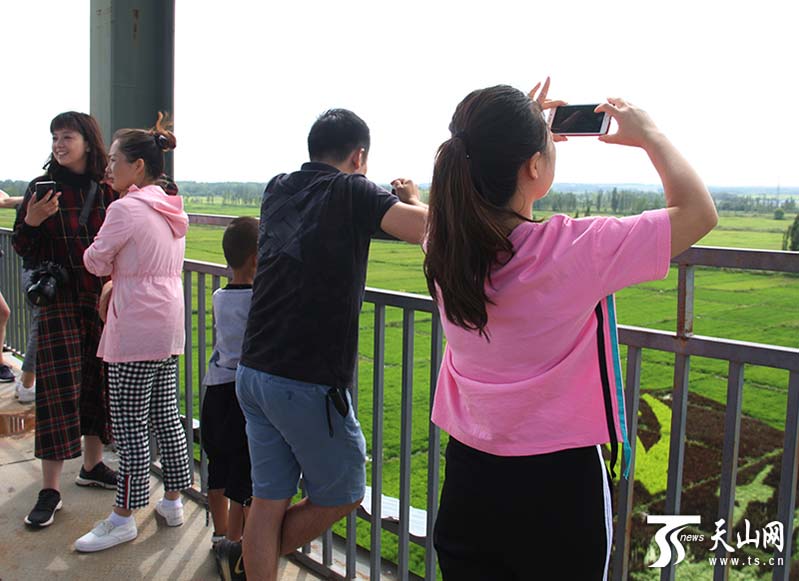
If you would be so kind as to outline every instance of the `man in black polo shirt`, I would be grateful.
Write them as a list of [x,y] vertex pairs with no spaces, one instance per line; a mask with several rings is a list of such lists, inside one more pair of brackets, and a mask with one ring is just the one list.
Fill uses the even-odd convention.
[[[350,404],[348,389],[352,384],[357,354],[358,320],[363,297],[370,238],[380,229],[406,242],[421,243],[428,209],[418,200],[418,189],[410,180],[398,179],[392,183],[396,196],[365,178],[370,139],[368,127],[356,114],[340,108],[324,112],[315,122],[308,137],[310,160],[297,172],[275,176],[267,185],[262,202],[257,272],[237,380],[237,394],[246,417],[253,476],[253,500],[245,530],[243,547],[246,572],[251,578],[276,580],[279,555],[289,553],[313,539],[360,504],[365,491],[365,440]],[[289,507],[290,501],[296,492],[301,472],[308,498]]]

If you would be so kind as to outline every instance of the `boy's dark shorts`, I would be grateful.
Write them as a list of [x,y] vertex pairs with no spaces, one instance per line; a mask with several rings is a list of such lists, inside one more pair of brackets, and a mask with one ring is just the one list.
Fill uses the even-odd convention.
[[226,497],[242,505],[248,504],[252,495],[251,468],[245,425],[245,419],[236,396],[234,381],[229,383],[207,387],[201,413],[202,446],[208,457],[208,486],[210,490],[223,489]]

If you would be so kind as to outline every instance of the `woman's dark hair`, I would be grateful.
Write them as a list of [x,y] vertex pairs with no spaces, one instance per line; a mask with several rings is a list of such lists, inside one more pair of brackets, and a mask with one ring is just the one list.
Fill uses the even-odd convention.
[[144,161],[146,175],[153,180],[160,178],[164,172],[164,152],[176,149],[176,137],[169,129],[172,125],[166,114],[159,112],[156,125],[149,130],[137,129],[121,129],[115,132],[112,141],[118,141],[118,149],[125,157],[128,162],[132,163],[139,159]]
[[492,267],[508,263],[515,252],[509,238],[508,220],[514,217],[529,221],[506,206],[516,191],[519,168],[537,152],[545,153],[549,137],[540,106],[520,91],[509,86],[501,85],[471,92],[457,107],[449,127],[452,136],[438,148],[430,192],[426,252],[424,270],[430,294],[436,301],[440,298],[449,322],[466,329],[475,330],[488,339],[486,328],[488,320],[486,305],[491,302],[486,293],[486,283],[490,284]]
[[335,162],[343,162],[355,149],[362,148],[368,153],[370,145],[370,134],[368,126],[361,118],[351,111],[344,109],[330,109],[321,114],[314,123],[308,135],[308,148],[311,161],[329,160]]
[[[50,123],[50,133],[60,130],[70,130],[78,132],[82,135],[88,146],[86,170],[85,175],[95,181],[99,182],[103,179],[108,160],[104,142],[101,131],[97,122],[93,117],[88,114],[72,111],[59,114]],[[56,174],[62,167],[51,153],[43,168],[52,176]]]
[[237,217],[229,223],[224,232],[222,242],[224,256],[228,264],[232,268],[240,268],[257,252],[257,248],[259,228],[259,222],[255,217]]

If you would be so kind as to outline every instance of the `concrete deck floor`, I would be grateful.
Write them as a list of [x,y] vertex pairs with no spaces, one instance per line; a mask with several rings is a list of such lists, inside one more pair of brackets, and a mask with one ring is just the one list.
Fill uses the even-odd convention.
[[[205,509],[184,495],[185,524],[180,527],[167,527],[161,518],[156,519],[153,503],[164,494],[160,480],[151,476],[151,507],[135,512],[139,536],[133,541],[99,553],[85,554],[76,552],[73,545],[75,539],[89,531],[95,523],[109,515],[114,498],[114,491],[81,487],[73,484],[81,464],[80,458],[65,462],[61,483],[63,506],[52,525],[43,529],[33,530],[24,525],[23,520],[35,503],[40,486],[40,462],[33,457],[33,432],[28,430],[21,434],[0,436],[0,575],[0,581],[81,580],[214,580],[219,578],[210,547],[211,527],[205,527]],[[9,417],[28,417],[27,424],[32,427],[33,416],[32,405],[20,405],[13,395],[13,384],[0,384],[0,428],[10,423]],[[283,581],[312,581],[320,578],[283,558],[279,578]],[[106,452],[105,462],[115,469],[119,463],[112,452]]]

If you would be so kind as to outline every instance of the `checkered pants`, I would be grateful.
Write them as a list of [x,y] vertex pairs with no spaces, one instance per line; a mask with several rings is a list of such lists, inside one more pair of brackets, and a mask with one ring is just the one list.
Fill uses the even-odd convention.
[[118,363],[108,363],[108,378],[112,431],[120,458],[119,473],[115,503],[117,507],[128,509],[140,508],[148,505],[150,464],[149,436],[151,425],[154,430],[161,454],[165,491],[183,490],[191,485],[191,475],[188,461],[186,437],[180,418],[176,398],[176,379],[177,357],[173,356],[162,360]]

